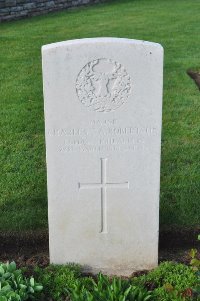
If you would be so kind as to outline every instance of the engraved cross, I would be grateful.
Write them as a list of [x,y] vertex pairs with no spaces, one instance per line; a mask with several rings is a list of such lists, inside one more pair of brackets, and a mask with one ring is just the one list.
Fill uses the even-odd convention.
[[101,183],[78,183],[79,187],[79,189],[101,189],[101,229],[100,233],[108,233],[107,228],[107,189],[110,188],[116,188],[116,189],[120,188],[124,188],[129,189],[129,182],[115,183],[111,183],[107,182],[107,158],[101,158]]

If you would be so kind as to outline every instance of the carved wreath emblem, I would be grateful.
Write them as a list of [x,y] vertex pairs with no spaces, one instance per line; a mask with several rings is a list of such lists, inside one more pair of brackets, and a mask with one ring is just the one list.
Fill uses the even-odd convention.
[[85,65],[80,72],[77,77],[76,85],[76,89],[78,97],[82,104],[92,110],[99,112],[109,112],[115,110],[125,103],[130,93],[131,87],[131,82],[130,77],[124,67],[119,63],[113,60],[101,58],[101,59],[94,60]]

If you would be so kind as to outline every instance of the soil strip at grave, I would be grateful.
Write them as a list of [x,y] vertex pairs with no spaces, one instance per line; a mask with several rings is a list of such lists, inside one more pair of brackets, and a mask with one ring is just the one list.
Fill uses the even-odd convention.
[[[49,263],[48,234],[48,230],[43,230],[41,231],[28,231],[19,233],[17,232],[0,232],[0,261],[10,261],[14,260],[20,268],[21,267],[26,266],[30,268],[35,266],[46,267]],[[189,264],[190,259],[188,255],[189,250],[194,247],[198,248],[199,253],[200,251],[200,243],[198,247],[197,235],[200,233],[200,228],[193,229],[174,229],[162,230],[160,233],[159,261],[171,260],[184,263]]]

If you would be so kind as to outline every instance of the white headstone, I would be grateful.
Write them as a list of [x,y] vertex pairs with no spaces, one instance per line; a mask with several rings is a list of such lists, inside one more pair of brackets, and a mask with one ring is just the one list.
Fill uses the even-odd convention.
[[84,266],[85,270],[96,273],[100,271],[107,274],[130,275],[133,271],[153,268],[157,265],[158,255],[159,206],[160,161],[162,96],[163,50],[159,44],[134,40],[114,38],[94,38],[68,41],[42,46],[45,111],[46,143],[48,186],[48,200],[50,247],[50,262],[58,264],[73,262],[78,263]]

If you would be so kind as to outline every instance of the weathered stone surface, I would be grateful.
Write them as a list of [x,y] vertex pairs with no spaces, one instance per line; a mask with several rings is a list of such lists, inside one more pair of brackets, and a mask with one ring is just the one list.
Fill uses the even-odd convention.
[[48,1],[50,2],[46,2],[46,7],[49,8],[56,6],[55,5],[54,1]]
[[20,12],[20,16],[22,17],[27,15],[29,11],[27,10],[23,10],[21,11]]
[[0,13],[4,14],[9,13],[11,9],[9,8],[2,8],[1,10],[0,8]]
[[5,7],[15,6],[16,4],[16,0],[6,0],[5,3]]
[[[38,11],[41,14],[47,13],[53,11],[61,10],[63,9],[75,7],[80,5],[84,5],[89,3],[94,4],[92,3],[104,2],[104,0],[53,0],[5,0],[0,0],[0,9],[11,8],[12,15],[10,15],[10,10],[6,12],[0,12],[0,21],[15,19],[34,15],[39,14]],[[1,16],[6,16],[9,15],[8,19]],[[24,11],[28,11],[25,14]],[[42,3],[43,5],[39,4]],[[23,13],[20,12],[23,11]]]
[[13,19],[14,18],[10,15],[6,15],[8,16],[4,16],[3,15],[2,20],[7,21],[9,21]]
[[43,0],[38,0],[37,2],[37,6],[41,5],[39,4],[44,4],[45,5],[47,3]]
[[22,10],[23,10],[23,6],[18,6],[14,7],[11,7],[10,11],[13,12],[18,12]]
[[16,0],[16,5],[18,5],[23,4],[28,2],[25,0]]
[[3,17],[8,15],[8,13],[2,13],[0,10],[0,18],[4,18]]
[[36,4],[32,2],[33,3],[28,3],[24,4],[24,9],[30,10],[35,8],[36,6]]
[[109,274],[128,275],[137,270],[151,269],[157,265],[158,255],[159,194],[161,130],[163,48],[158,44],[134,40],[110,38],[96,38],[63,42],[44,46],[42,50],[43,56],[43,70],[45,110],[48,187],[49,226],[50,240],[50,258],[52,263],[76,262],[82,264],[87,271],[96,273],[100,271]]
[[4,2],[0,2],[0,8],[5,8],[5,3]]

